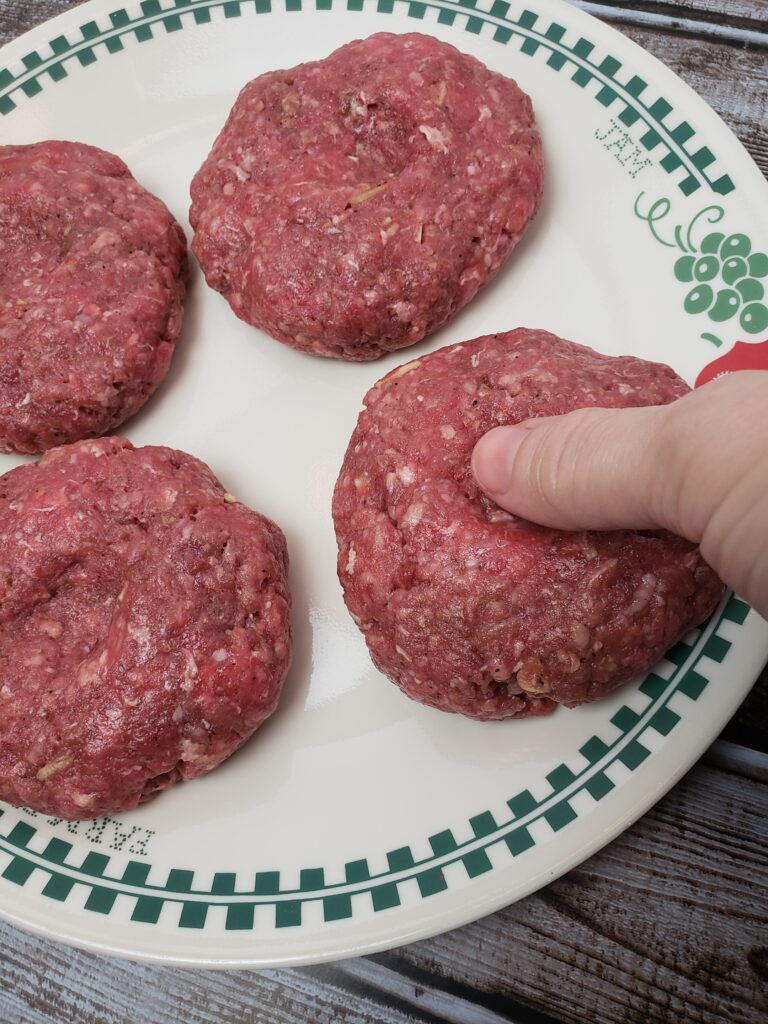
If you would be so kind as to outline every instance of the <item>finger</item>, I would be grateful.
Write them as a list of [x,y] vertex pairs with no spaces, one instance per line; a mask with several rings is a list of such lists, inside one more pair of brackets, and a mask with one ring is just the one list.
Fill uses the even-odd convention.
[[654,507],[655,477],[663,472],[664,448],[659,442],[668,407],[648,407],[628,409],[583,409],[558,417],[528,420],[519,425],[497,427],[480,439],[473,452],[472,469],[479,486],[507,511],[546,526],[565,529],[651,528],[660,525],[658,510]]

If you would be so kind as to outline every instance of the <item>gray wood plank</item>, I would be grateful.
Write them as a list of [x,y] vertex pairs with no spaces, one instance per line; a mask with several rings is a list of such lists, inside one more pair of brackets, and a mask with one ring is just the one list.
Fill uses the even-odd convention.
[[692,36],[696,38],[730,45],[763,47],[765,43],[765,26],[749,19],[715,19],[698,15],[691,17],[674,8],[664,14],[654,10],[634,9],[630,10],[623,5],[609,4],[602,0],[570,0],[574,5],[602,19],[620,25],[627,24],[653,31],[666,32],[672,31],[678,36]]
[[[642,0],[629,3],[621,3],[616,0],[594,0],[594,6],[617,7],[624,8],[628,16],[656,15],[660,18],[695,19],[704,22],[719,24],[733,28],[758,28],[768,26],[768,4],[763,0],[671,0]],[[581,0],[570,0],[578,5]]]
[[567,876],[532,897],[464,929],[384,955],[380,961],[406,974],[410,967],[482,990],[497,1011],[503,1011],[503,1000],[525,1001],[563,1021],[597,1024],[653,1024],[659,1022],[758,1024],[768,1013],[768,945],[766,938],[768,867],[764,850],[768,839],[768,786],[700,765],[655,808],[623,836]]
[[[623,9],[627,19],[648,13],[664,19],[670,17],[694,19],[724,24],[728,22],[733,28],[764,28],[768,23],[768,3],[764,0],[663,0],[648,0],[644,2],[622,3],[615,0],[593,0],[588,6],[595,9],[600,6]],[[0,9],[2,13],[2,27],[0,31],[0,41],[10,39],[62,11],[79,5],[83,0],[3,0]],[[577,6],[586,6],[588,0],[570,0]]]
[[[94,957],[0,926],[0,1023],[8,1024],[157,1024],[180,1021],[223,1024],[326,1024],[404,1024],[408,1022],[467,1024],[582,1022],[593,1024],[757,1024],[768,1012],[767,868],[765,855],[768,759],[739,743],[765,749],[768,684],[765,677],[719,743],[666,799],[617,841],[548,889],[467,928],[381,956],[313,969],[221,974],[146,967]],[[597,1],[589,5],[675,69],[729,122],[767,172],[765,51],[714,38],[711,25],[728,22],[742,32],[764,32],[768,17],[767,0],[685,0],[625,4]],[[76,6],[75,0],[0,0],[0,42],[63,9]],[[684,32],[674,23],[684,17]]]
[[85,0],[82,0],[19,0],[3,0],[0,4],[0,43],[9,41],[20,34],[66,10],[77,6]]
[[730,772],[699,764],[684,781],[628,832],[579,868],[541,892],[473,925],[387,954],[317,969],[222,973],[140,966],[92,956],[0,926],[0,1019],[5,1024],[98,1024],[127,1021],[139,1024],[181,1020],[215,1024],[299,1024],[304,1021],[397,1024],[408,1021],[481,1024],[588,1021],[592,1024],[720,1024],[758,1024],[768,1009],[768,955],[765,932],[768,867],[764,851],[768,834],[768,787],[743,776],[737,763]]
[[746,747],[720,739],[713,744],[703,757],[703,762],[709,765],[740,776],[751,779],[764,784],[768,784],[768,760],[765,756],[765,752]]
[[[673,3],[609,3],[602,0],[572,0],[574,5],[587,9],[615,25],[669,66],[700,94],[723,118],[745,145],[764,173],[768,176],[768,140],[766,129],[768,118],[768,60],[765,52],[768,47],[768,0],[677,0]],[[3,0],[0,4],[0,42],[7,40],[58,12],[78,6],[81,0],[38,0],[33,4],[20,0]],[[720,33],[730,30],[737,34],[730,43],[718,35],[707,37],[715,28]],[[761,39],[762,45],[746,45],[746,40],[753,37]],[[687,31],[680,32],[680,17],[686,18]]]
[[430,1021],[430,1017],[364,983],[344,987],[326,977],[318,979],[313,971],[225,972],[186,971],[146,966],[88,955],[2,927],[0,933],[3,955],[0,964],[0,1019],[5,1024],[172,1024],[299,1024],[305,1022],[344,1024],[408,1024],[412,1021]]
[[628,24],[621,24],[622,31],[669,66],[716,110],[748,150],[764,174],[768,175],[768,59],[765,51],[750,47],[738,47],[719,42],[683,36],[671,31],[662,32]]

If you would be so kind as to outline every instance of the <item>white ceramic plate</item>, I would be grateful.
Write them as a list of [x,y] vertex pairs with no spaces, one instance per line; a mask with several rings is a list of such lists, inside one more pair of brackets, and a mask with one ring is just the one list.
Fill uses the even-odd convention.
[[[299,964],[370,952],[452,928],[530,893],[585,858],[630,824],[670,787],[707,746],[743,698],[767,657],[768,626],[742,602],[730,596],[709,623],[686,638],[651,675],[593,706],[520,722],[479,724],[417,706],[375,672],[341,599],[330,513],[331,490],[364,393],[375,379],[414,354],[414,349],[365,366],[301,356],[240,322],[195,273],[183,337],[166,385],[124,431],[135,444],[160,443],[188,450],[209,463],[233,493],[281,523],[291,545],[296,657],[279,711],[246,748],[208,778],[174,788],[149,805],[118,818],[67,824],[4,805],[0,813],[0,913],[15,924],[98,951],[169,963],[210,966]],[[613,30],[556,0],[396,2],[386,0],[143,0],[93,0],[5,47],[0,66],[0,141],[20,143],[56,137],[89,142],[117,152],[186,224],[187,188],[242,84],[263,71],[323,56],[344,42],[379,30],[432,32],[518,80],[534,99],[549,166],[546,199],[537,223],[494,284],[418,351],[520,325],[542,327],[600,350],[666,360],[692,382],[713,359],[767,365],[768,311],[755,299],[724,321],[712,321],[677,260],[715,230],[723,232],[733,253],[768,250],[767,185],[744,150],[709,108],[663,66]],[[21,460],[0,456],[4,470]]]

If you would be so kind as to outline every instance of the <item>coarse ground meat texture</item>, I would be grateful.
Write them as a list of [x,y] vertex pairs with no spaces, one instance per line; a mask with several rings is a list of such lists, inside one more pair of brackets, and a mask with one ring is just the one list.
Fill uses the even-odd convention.
[[0,451],[38,452],[62,443],[101,434],[116,427],[142,406],[166,374],[181,326],[186,266],[186,241],[182,231],[163,203],[140,186],[119,157],[90,146],[51,140],[30,146],[0,146]]
[[572,706],[599,698],[628,678],[649,668],[682,634],[714,611],[723,586],[692,543],[665,531],[567,532],[544,528],[508,514],[478,490],[470,470],[471,451],[480,437],[493,427],[591,406],[616,408],[670,403],[690,389],[669,367],[630,357],[608,357],[541,331],[519,329],[446,348],[394,370],[369,390],[335,488],[333,511],[339,549],[338,569],[348,608],[364,634],[375,665],[414,700],[481,720],[547,714],[557,702]]
[[129,810],[171,784],[209,772],[236,750],[275,709],[290,660],[289,604],[286,543],[276,525],[233,499],[203,463],[183,453],[160,447],[134,448],[122,438],[106,438],[55,448],[36,464],[14,469],[0,478],[0,799],[70,820]]
[[352,360],[368,360],[415,343],[447,321],[494,276],[535,215],[542,195],[543,158],[530,100],[515,83],[445,43],[424,35],[382,33],[341,47],[327,59],[261,75],[243,88],[210,154],[192,182],[190,219],[195,231],[193,247],[210,285],[224,294],[239,317],[298,350]]

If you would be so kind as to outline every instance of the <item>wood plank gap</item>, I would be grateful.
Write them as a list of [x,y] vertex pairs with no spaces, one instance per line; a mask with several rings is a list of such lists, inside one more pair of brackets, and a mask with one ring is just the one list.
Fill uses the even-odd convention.
[[[421,999],[422,993],[408,988],[401,979],[385,979],[380,976],[372,977],[374,972],[366,969],[370,961],[362,958],[325,965],[302,967],[294,970],[325,986],[331,985],[340,992],[355,996],[388,1011],[395,1011],[408,1020],[417,1020],[419,1024],[454,1024],[454,1020],[449,1017],[434,1014]],[[487,1024],[500,1024],[497,1018]],[[479,1023],[472,1020],[471,1024],[486,1024],[485,1020]],[[418,1013],[418,1017],[414,1017],[414,1008]]]
[[409,980],[420,988],[440,991],[451,1000],[451,1006],[459,1002],[483,1009],[491,1015],[490,1020],[510,1022],[514,1024],[560,1024],[560,1021],[528,1006],[504,996],[478,989],[449,977],[437,974],[415,964],[412,960],[396,951],[370,955],[367,960],[390,970],[396,974]]
[[379,994],[379,999],[388,1006],[400,1005],[402,1012],[417,1010],[420,1021],[428,1021],[437,1024],[529,1024],[523,1019],[501,1016],[483,1006],[455,996],[426,984],[418,984],[403,974],[369,958],[359,958],[345,961],[334,966],[337,984],[343,984],[341,976],[348,978],[352,990],[361,985],[370,999],[375,991]]
[[724,740],[717,740],[705,753],[702,760],[708,764],[741,777],[749,778],[762,783],[768,783],[768,754],[762,751],[753,749]]
[[707,39],[730,45],[768,49],[768,32],[756,29],[641,10],[634,10],[609,4],[598,3],[593,0],[570,0],[572,5],[605,21],[625,24],[647,29],[666,32],[674,31],[676,35],[684,34],[702,39]]
[[[691,20],[721,24],[726,21],[730,26],[748,29],[768,30],[768,7],[763,0],[635,0],[630,4],[617,4],[615,0],[592,0],[598,6],[606,6],[628,8],[633,12],[646,12],[652,14],[666,15],[675,18],[685,17]],[[568,0],[576,4],[579,0]]]
[[[630,956],[626,957],[627,966],[644,962],[658,972],[669,970],[670,964],[664,954],[647,945],[642,939],[633,940],[627,933],[620,937],[614,934],[606,926],[608,921],[599,921],[578,905],[578,897],[574,898],[573,892],[560,893],[556,885],[540,892],[542,901],[560,915],[587,929],[599,939],[587,954],[594,963],[594,973],[599,977],[602,969],[613,970],[616,965],[616,949],[622,949]],[[704,1021],[713,995],[701,986],[697,973],[695,960],[688,964],[678,960],[672,968],[673,974],[685,980],[689,985],[685,997],[686,1021]],[[616,973],[613,979],[614,987],[626,991],[628,1007],[636,994],[637,978],[631,968]],[[659,986],[653,991],[648,991],[645,998],[649,1007],[653,1005],[659,1012],[658,1021],[671,1019],[663,1016],[668,1007],[670,993]]]

